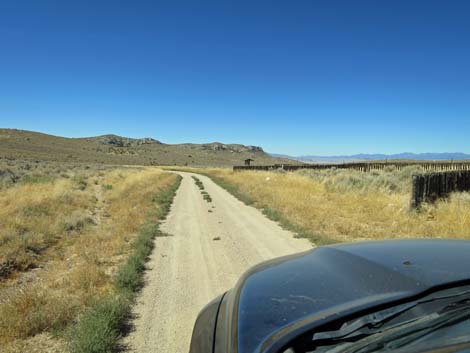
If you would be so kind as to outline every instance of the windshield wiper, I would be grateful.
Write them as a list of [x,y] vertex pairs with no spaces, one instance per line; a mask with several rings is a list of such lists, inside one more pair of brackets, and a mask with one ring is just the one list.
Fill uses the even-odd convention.
[[318,332],[313,335],[312,341],[325,340],[336,340],[356,337],[357,336],[367,334],[371,334],[376,332],[375,328],[381,327],[384,323],[418,305],[418,302],[414,302],[395,307],[375,313],[367,315],[350,323],[344,324],[339,330],[323,332]]
[[[390,326],[384,327],[386,323],[399,316],[405,313],[419,305],[427,303],[443,301],[449,299],[453,300],[457,298],[468,298],[470,294],[470,291],[466,290],[464,291],[452,292],[447,294],[437,293],[429,297],[408,303],[403,304],[364,316],[354,321],[344,323],[339,330],[313,333],[312,341],[342,341],[356,338],[359,336],[367,336],[387,330],[395,326]],[[405,322],[401,322],[395,325],[400,325],[416,321],[419,317],[412,319]]]
[[470,306],[468,303],[463,307],[459,307],[453,310],[440,313],[435,313],[424,316],[416,320],[399,325],[388,329],[383,332],[371,335],[352,343],[342,344],[327,351],[330,353],[367,353],[377,351],[381,349],[396,349],[404,346],[426,335],[442,328],[454,325],[462,321],[470,318]]

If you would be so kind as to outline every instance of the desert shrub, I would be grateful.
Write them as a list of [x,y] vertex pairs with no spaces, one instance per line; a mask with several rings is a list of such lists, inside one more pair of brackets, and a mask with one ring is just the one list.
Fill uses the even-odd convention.
[[6,170],[0,170],[0,189],[3,188],[11,186],[18,181],[19,177],[14,172],[9,169],[4,169]]
[[93,224],[93,219],[88,215],[86,211],[80,210],[75,210],[69,215],[67,215],[64,219],[63,225],[63,229],[68,232],[76,231],[80,231],[84,229],[87,225],[92,224]]
[[45,330],[63,330],[76,316],[79,307],[78,301],[68,297],[64,297],[50,290],[36,286],[30,286],[23,289],[8,301],[0,306],[0,340],[24,338],[32,336]]
[[[103,271],[102,267],[92,261],[88,261],[78,266],[71,271],[67,278],[67,285],[75,291],[79,291],[88,295],[92,296],[98,292],[106,288],[110,278],[110,276]],[[88,301],[87,298],[81,298],[86,302]]]
[[321,170],[309,169],[299,170],[296,174],[307,176],[319,182],[324,184],[327,190],[333,192],[358,191],[365,192],[407,193],[411,191],[411,187],[412,175],[421,172],[421,168],[416,166],[409,166],[399,170],[393,167],[389,167],[382,170],[373,170],[369,172],[365,172],[349,169],[341,169],[333,168]]
[[87,178],[83,175],[74,175],[72,179],[75,182],[77,189],[82,191],[86,189],[88,185]]
[[116,283],[117,287],[124,291],[134,292],[141,288],[143,283],[140,275],[145,269],[145,258],[147,257],[142,257],[137,254],[132,254],[128,259],[125,265],[121,267],[116,278]]
[[129,315],[130,307],[130,300],[124,296],[113,297],[109,296],[99,301],[90,308],[82,317],[79,323],[73,332],[73,339],[71,342],[71,351],[75,353],[110,353],[114,351],[115,345],[120,333],[120,329],[125,319]]

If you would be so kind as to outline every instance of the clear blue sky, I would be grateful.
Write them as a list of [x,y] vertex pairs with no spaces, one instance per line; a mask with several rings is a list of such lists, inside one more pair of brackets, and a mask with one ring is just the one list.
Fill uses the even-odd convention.
[[260,145],[270,152],[297,154],[348,154],[362,152],[470,152],[470,1],[402,1],[320,0],[296,1],[214,1],[196,0],[192,1],[2,0],[0,4],[0,126],[32,130],[66,136],[86,136],[111,133],[134,137],[150,136],[169,143],[217,141]]

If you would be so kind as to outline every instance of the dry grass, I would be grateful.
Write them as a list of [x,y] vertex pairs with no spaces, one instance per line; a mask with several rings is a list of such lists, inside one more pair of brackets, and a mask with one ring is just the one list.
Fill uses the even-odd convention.
[[248,158],[254,159],[257,164],[269,165],[278,163],[290,163],[286,159],[273,157],[261,150],[247,146],[216,143],[198,144],[167,144],[147,139],[139,140],[110,135],[86,138],[66,138],[28,131],[0,128],[0,168],[2,157],[17,160],[29,160],[29,164],[34,167],[37,161],[45,161],[123,165],[143,165],[230,166],[236,164],[243,164],[244,160]]
[[470,194],[454,194],[448,201],[441,201],[434,205],[425,205],[420,212],[413,212],[409,209],[411,176],[413,170],[398,172],[391,170],[374,174],[351,171],[326,171],[309,174],[305,172],[289,173],[247,171],[235,173],[227,169],[205,169],[200,171],[214,177],[223,182],[236,188],[237,193],[252,201],[256,207],[267,209],[267,213],[277,216],[296,227],[307,230],[311,234],[317,235],[318,239],[332,239],[336,241],[351,241],[396,238],[420,238],[424,237],[439,238],[459,238],[470,239]]
[[114,290],[113,281],[118,267],[124,263],[131,249],[131,244],[144,223],[150,211],[155,211],[155,202],[151,199],[162,189],[174,183],[175,176],[154,168],[87,168],[81,167],[51,172],[52,177],[38,181],[45,173],[34,175],[35,181],[19,181],[5,187],[0,194],[0,262],[4,270],[0,280],[0,350],[15,352],[25,350],[33,341],[36,351],[46,351],[54,347],[59,351],[66,350],[63,334],[84,310],[97,300]]
[[25,270],[32,267],[36,267],[43,252],[58,241],[66,232],[81,231],[90,221],[86,212],[92,207],[91,196],[89,192],[85,192],[75,188],[73,181],[64,179],[48,183],[28,183],[9,188],[0,194],[0,243],[2,250],[0,257],[0,263],[10,262],[19,270]]

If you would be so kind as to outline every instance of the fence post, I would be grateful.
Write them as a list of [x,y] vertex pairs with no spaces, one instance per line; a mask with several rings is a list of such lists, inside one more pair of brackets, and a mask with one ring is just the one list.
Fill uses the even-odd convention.
[[411,208],[414,209],[418,208],[423,200],[424,186],[424,178],[420,175],[413,175],[412,178],[412,191]]

